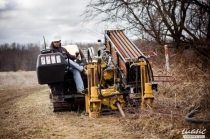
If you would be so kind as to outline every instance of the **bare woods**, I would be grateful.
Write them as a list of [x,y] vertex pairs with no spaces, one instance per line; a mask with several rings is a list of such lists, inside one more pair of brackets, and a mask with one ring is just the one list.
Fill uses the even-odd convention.
[[[21,70],[26,71],[35,71],[36,69],[36,63],[37,57],[40,53],[40,52],[43,48],[43,46],[39,46],[38,44],[30,43],[26,44],[12,43],[10,44],[6,43],[4,44],[0,44],[0,72],[5,71],[17,71]],[[86,49],[90,47],[92,47],[96,50],[95,51],[100,47],[100,43],[76,43],[77,46],[82,49]]]
[[5,43],[0,45],[0,71],[16,71],[21,70],[28,71],[32,71],[36,70],[36,60],[39,53],[40,55],[40,47],[36,44],[31,43],[22,45],[23,44],[13,43],[9,44]]

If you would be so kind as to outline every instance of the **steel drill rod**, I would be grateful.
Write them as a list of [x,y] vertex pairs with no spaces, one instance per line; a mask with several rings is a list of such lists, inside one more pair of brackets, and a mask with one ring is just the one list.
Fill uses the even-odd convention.
[[125,114],[123,110],[122,109],[122,108],[118,102],[116,104],[118,109],[120,112],[123,118],[124,116],[125,118]]

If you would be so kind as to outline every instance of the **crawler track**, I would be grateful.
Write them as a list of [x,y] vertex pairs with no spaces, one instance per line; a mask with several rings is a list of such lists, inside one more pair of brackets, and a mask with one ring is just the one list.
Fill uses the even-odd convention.
[[57,97],[59,96],[55,96],[51,94],[50,93],[51,107],[53,112],[71,111],[81,111],[85,109],[85,100],[83,95],[68,95]]

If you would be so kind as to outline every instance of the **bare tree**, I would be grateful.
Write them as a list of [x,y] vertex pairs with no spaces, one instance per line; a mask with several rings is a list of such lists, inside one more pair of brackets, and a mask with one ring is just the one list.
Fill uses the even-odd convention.
[[102,22],[119,22],[124,28],[129,30],[140,38],[149,40],[150,41],[155,41],[160,44],[170,43],[177,48],[187,48],[191,47],[196,49],[200,51],[204,55],[209,56],[206,51],[210,50],[210,40],[209,42],[210,34],[210,3],[206,0],[92,0],[88,5],[85,12],[85,20],[90,20],[96,16],[103,15]]

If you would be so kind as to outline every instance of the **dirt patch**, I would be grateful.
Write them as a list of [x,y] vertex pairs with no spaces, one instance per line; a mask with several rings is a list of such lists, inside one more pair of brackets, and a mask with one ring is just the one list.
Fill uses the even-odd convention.
[[[182,138],[182,129],[206,129],[206,137],[208,136],[210,124],[201,123],[203,124],[190,123],[185,121],[184,117],[187,112],[189,107],[181,108],[174,108],[174,101],[173,97],[165,97],[164,91],[172,91],[167,88],[162,88],[163,93],[159,92],[155,94],[154,108],[152,109],[148,108],[142,109],[137,113],[132,114],[126,113],[126,118],[122,118],[120,114],[116,113],[111,115],[103,115],[97,119],[90,118],[82,113],[76,112],[64,112],[54,113],[52,112],[49,97],[49,91],[47,85],[38,85],[35,72],[4,72],[0,74],[0,138],[12,138],[16,139],[25,138],[37,138],[84,139],[100,139],[104,138],[109,139],[117,138],[130,139],[137,139],[141,138],[148,139],[158,139],[169,138],[178,139]],[[179,99],[178,104],[187,105]],[[207,112],[205,119],[209,116]]]

